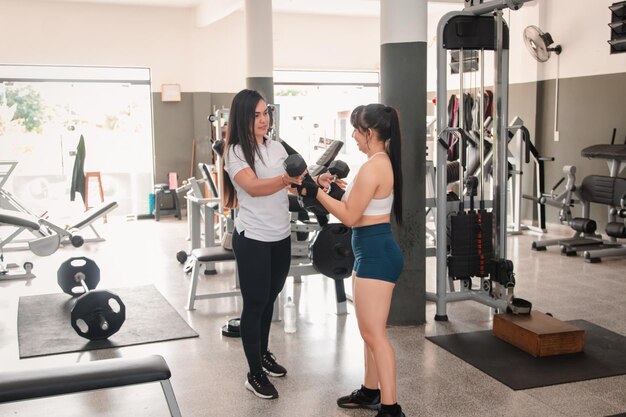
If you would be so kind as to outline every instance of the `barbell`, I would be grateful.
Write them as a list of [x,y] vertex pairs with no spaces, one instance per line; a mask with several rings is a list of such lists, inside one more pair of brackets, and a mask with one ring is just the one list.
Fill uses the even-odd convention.
[[117,332],[125,321],[125,306],[118,294],[105,290],[95,290],[100,280],[100,269],[94,261],[85,257],[72,257],[61,264],[57,272],[57,282],[64,292],[74,297],[78,297],[71,309],[71,325],[79,336],[92,340],[106,339]]

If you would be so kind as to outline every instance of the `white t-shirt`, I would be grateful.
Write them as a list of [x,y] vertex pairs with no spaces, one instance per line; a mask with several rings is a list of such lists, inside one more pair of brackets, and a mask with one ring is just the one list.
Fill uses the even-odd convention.
[[[280,241],[290,236],[290,216],[288,208],[288,193],[287,189],[282,189],[271,195],[255,197],[251,196],[237,184],[235,177],[240,170],[251,167],[246,161],[240,145],[228,146],[225,162],[225,168],[236,190],[239,205],[238,214],[235,220],[235,227],[240,234],[244,230],[246,238],[267,242]],[[255,153],[255,168],[257,178],[262,179],[280,176],[285,173],[283,163],[288,156],[283,146],[277,141],[266,139],[264,144],[259,145],[262,160]]]

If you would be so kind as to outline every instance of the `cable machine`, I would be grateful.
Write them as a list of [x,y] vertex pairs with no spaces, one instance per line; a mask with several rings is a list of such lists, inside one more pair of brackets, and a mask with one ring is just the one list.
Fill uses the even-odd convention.
[[[496,0],[484,2],[476,0],[465,0],[465,10],[451,12],[443,16],[438,25],[437,78],[437,129],[438,133],[436,159],[436,232],[437,239],[436,256],[436,293],[427,293],[425,299],[436,302],[436,321],[447,321],[447,303],[456,301],[473,300],[494,308],[499,312],[507,311],[520,314],[530,314],[531,302],[514,297],[515,281],[512,262],[506,259],[507,253],[506,243],[508,155],[508,90],[509,32],[502,15],[502,9],[518,10],[527,0]],[[484,51],[494,51],[494,88],[493,151],[492,211],[486,211],[484,169],[480,169],[480,178],[470,176],[464,178],[466,163],[466,151],[470,136],[462,127],[454,128],[446,127],[447,113],[447,54],[449,50],[459,50],[460,97],[463,97],[464,52],[479,50],[481,79],[480,83],[481,97],[484,97]],[[447,156],[448,144],[445,139],[451,133],[457,135],[461,146],[459,152],[459,201],[447,201]],[[481,100],[479,153],[480,166],[484,168],[484,100]],[[461,291],[454,291],[454,280],[461,280]],[[474,198],[480,191],[479,209],[474,207]],[[481,279],[477,289],[472,288],[473,277]],[[463,120],[463,106],[459,106],[459,120]],[[449,280],[451,291],[445,289]]]

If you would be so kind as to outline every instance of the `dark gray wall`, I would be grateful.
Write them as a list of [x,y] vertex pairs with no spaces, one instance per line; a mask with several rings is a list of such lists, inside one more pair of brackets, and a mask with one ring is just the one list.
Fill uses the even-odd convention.
[[[196,93],[192,93],[193,101],[193,137],[195,141],[194,170],[192,175],[201,179],[202,175],[196,165],[201,162],[209,162],[211,159],[211,145],[209,140],[211,136],[209,132],[209,123],[207,119],[212,110],[212,94],[207,92],[200,92]],[[190,167],[184,177],[189,177]]]
[[267,103],[274,103],[274,88],[273,77],[246,77],[246,85],[248,89],[257,90],[265,99]]
[[425,323],[425,184],[426,134],[424,121],[426,113],[426,50],[427,46],[425,42],[405,42],[403,43],[390,43],[381,45],[381,94],[382,102],[397,109],[399,113],[402,139],[403,209],[403,224],[398,226],[394,223],[394,232],[404,256],[404,268],[395,288],[388,323],[394,325],[413,325]]
[[[588,159],[581,157],[581,150],[595,144],[610,143],[613,128],[617,128],[616,143],[624,143],[626,135],[626,107],[623,102],[626,95],[626,73],[560,79],[559,86],[558,129],[560,133],[559,143],[554,141],[554,107],[555,80],[511,86],[511,103],[510,114],[521,114],[532,111],[532,104],[522,97],[533,96],[533,89],[536,89],[536,123],[534,141],[542,154],[555,157],[555,161],[546,164],[546,188],[551,188],[562,176],[562,165],[575,165],[577,169],[576,175],[578,184],[587,175],[609,175],[608,167],[605,161]],[[605,206],[592,205],[591,217],[598,222],[598,230],[603,231],[607,221],[607,210]],[[547,222],[558,223],[558,210],[547,208]],[[578,206],[574,211],[574,215],[580,215],[580,210]],[[621,177],[626,175],[623,171]]]
[[168,172],[178,172],[179,182],[189,177],[192,148],[192,141],[194,137],[194,110],[193,106],[194,100],[193,93],[181,93],[181,102],[161,102],[160,93],[153,93],[154,141],[155,173],[155,183],[168,183]]
[[[546,192],[562,177],[562,169],[564,165],[574,165],[577,169],[576,175],[578,185],[586,175],[609,175],[608,166],[604,160],[592,160],[581,157],[581,150],[591,145],[610,142],[613,128],[617,128],[616,143],[623,144],[626,139],[626,107],[623,102],[626,95],[626,73],[560,79],[559,84],[559,113],[558,126],[560,141],[554,142],[555,80],[515,84],[509,85],[509,122],[517,115],[524,121],[538,150],[542,156],[550,156],[555,158],[555,162],[546,162],[545,180]],[[607,221],[607,210],[604,206],[592,205],[591,216],[598,224],[598,230],[603,231]],[[558,209],[547,207],[546,213],[547,223],[558,223]],[[527,177],[533,174],[529,166],[525,165],[522,169],[526,178],[524,192],[530,194],[532,184]],[[528,214],[533,207],[532,203],[525,201],[523,211]],[[574,216],[581,215],[580,205],[573,209]],[[429,101],[435,96],[435,92],[429,92],[427,96]],[[428,114],[432,114],[433,105],[427,106]],[[620,177],[626,177],[626,172],[622,172]],[[448,95],[459,93],[451,90]]]

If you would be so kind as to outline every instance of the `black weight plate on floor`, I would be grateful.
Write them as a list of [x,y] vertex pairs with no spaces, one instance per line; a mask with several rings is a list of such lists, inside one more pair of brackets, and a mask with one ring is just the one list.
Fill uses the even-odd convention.
[[[119,296],[111,292],[104,290],[96,290],[84,294],[77,299],[71,311],[71,325],[79,336],[92,340],[106,339],[117,332],[121,327],[125,320],[125,306]],[[111,305],[111,301],[117,304],[118,310]],[[106,328],[102,325],[106,321]]]
[[223,326],[222,327],[221,331],[222,335],[229,337],[240,337],[240,318],[235,318],[228,320],[227,324]]
[[88,288],[92,290],[96,288],[100,280],[100,270],[96,263],[91,259],[84,257],[72,257],[62,263],[57,272],[57,282],[62,290],[66,293],[73,296],[79,296],[84,294],[84,289],[80,282],[76,278],[76,274],[80,273],[84,275],[84,280]]

